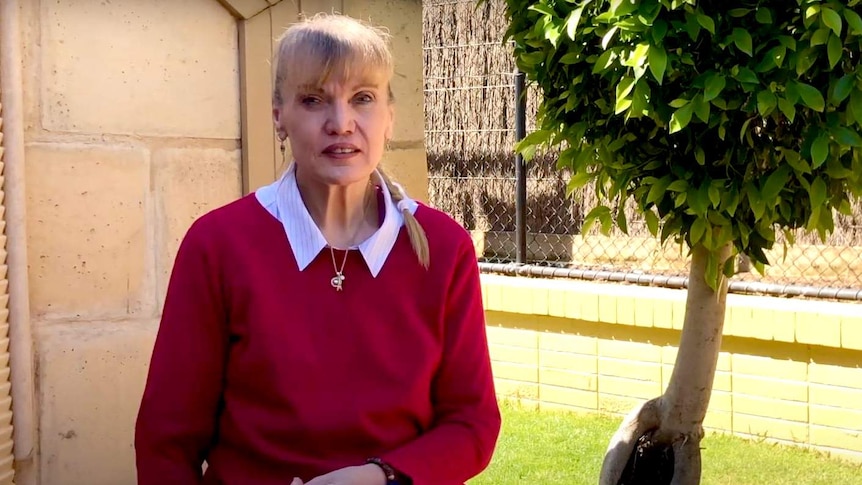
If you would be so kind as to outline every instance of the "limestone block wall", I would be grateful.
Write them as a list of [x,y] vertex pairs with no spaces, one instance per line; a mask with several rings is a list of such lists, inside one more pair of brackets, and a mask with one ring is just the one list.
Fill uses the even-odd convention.
[[237,21],[217,0],[63,0],[21,2],[23,18],[27,214],[31,311],[35,336],[39,417],[39,484],[134,484],[133,427],[166,284],[179,241],[196,216],[241,195],[240,110],[238,35]]
[[423,136],[423,107],[421,49],[421,3],[410,0],[260,0],[14,0],[20,6],[23,77],[29,297],[36,367],[37,456],[17,463],[16,484],[59,484],[118,485],[135,483],[132,431],[170,272],[180,240],[194,218],[274,179],[279,162],[273,142],[270,96],[272,42],[301,13],[340,11],[390,28],[397,65],[394,87],[398,101],[398,129],[385,165],[419,200],[428,198]]

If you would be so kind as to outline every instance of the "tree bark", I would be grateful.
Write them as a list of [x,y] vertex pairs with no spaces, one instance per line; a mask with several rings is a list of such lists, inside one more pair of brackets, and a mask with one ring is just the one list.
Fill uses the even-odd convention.
[[[700,442],[703,436],[702,425],[710,400],[723,329],[728,282],[723,277],[716,290],[709,287],[705,279],[709,253],[704,247],[693,248],[684,323],[675,364],[668,386],[663,395],[638,407],[627,416],[612,439],[607,451],[600,476],[599,485],[618,485],[626,465],[638,439],[649,431],[655,441],[673,447],[674,464],[671,485],[699,485],[701,472]],[[717,260],[723,263],[731,253],[729,245],[716,252]]]

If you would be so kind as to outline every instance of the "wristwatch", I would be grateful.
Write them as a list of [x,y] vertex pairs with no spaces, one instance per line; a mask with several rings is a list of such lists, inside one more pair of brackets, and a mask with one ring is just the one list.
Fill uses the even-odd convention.
[[372,464],[376,465],[382,469],[385,475],[386,479],[386,485],[408,485],[398,480],[398,475],[394,469],[390,465],[380,458],[376,457],[373,457],[366,460],[366,463]]

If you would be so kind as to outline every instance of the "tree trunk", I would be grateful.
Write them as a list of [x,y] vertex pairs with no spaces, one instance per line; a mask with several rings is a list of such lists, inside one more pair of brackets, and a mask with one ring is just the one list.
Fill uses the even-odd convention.
[[[624,420],[613,437],[605,455],[599,481],[599,485],[634,485],[648,483],[652,485],[699,485],[701,472],[700,442],[703,436],[702,424],[709,404],[721,341],[728,282],[723,278],[715,292],[706,283],[705,276],[709,252],[701,246],[693,249],[684,323],[678,352],[670,381],[663,395],[647,402],[633,410]],[[655,468],[662,466],[660,461],[673,459],[672,476],[670,470],[665,474]],[[718,260],[723,263],[730,254],[730,245],[717,252]],[[665,453],[646,452],[648,448]]]

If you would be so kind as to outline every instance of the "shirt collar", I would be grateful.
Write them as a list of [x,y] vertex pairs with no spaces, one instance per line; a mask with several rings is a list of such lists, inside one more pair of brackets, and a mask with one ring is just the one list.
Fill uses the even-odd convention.
[[[295,163],[292,164],[277,183],[277,188],[274,192],[276,217],[282,224],[298,265],[300,271],[304,270],[320,252],[328,247],[327,242],[310,215],[300,195],[295,174]],[[404,220],[400,209],[405,208],[414,214],[418,206],[414,200],[410,199],[399,185],[395,184],[402,196],[402,200],[396,204],[389,193],[379,172],[375,169],[374,176],[378,185],[384,188],[382,191],[385,209],[383,221],[378,229],[367,239],[354,248],[359,250],[373,277],[378,275],[395,244]],[[274,205],[263,203],[265,207]]]

